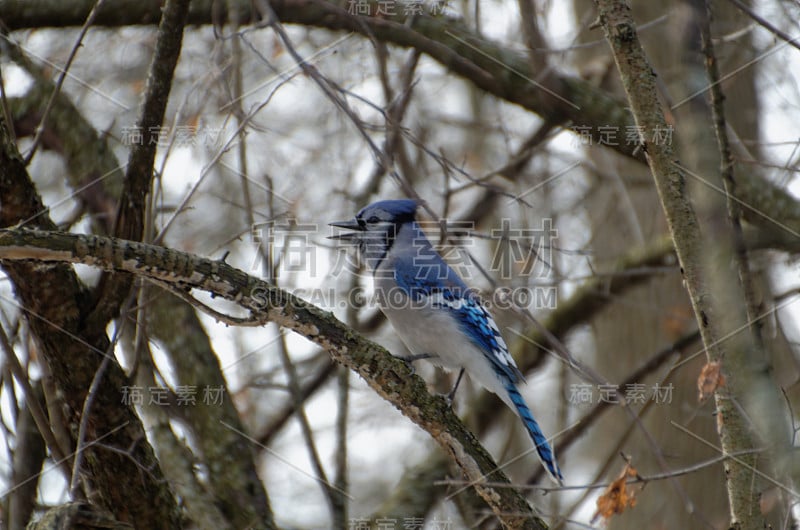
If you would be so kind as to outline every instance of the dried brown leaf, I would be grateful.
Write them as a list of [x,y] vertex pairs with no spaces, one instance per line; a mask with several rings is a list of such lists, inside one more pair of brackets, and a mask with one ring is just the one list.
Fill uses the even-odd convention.
[[613,515],[623,513],[626,509],[635,507],[637,490],[628,489],[627,479],[639,477],[636,469],[628,463],[627,463],[616,479],[611,483],[608,486],[596,501],[597,509],[592,519],[593,524],[600,516],[607,522]]
[[716,361],[705,364],[698,378],[698,389],[699,393],[698,398],[701,403],[705,401],[720,387],[725,386],[725,380],[724,376],[721,372],[721,363]]

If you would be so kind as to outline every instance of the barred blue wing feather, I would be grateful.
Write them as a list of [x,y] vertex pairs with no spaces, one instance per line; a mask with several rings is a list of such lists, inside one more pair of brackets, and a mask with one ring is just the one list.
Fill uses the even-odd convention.
[[431,247],[429,252],[419,252],[412,262],[400,260],[395,266],[394,273],[397,286],[402,289],[417,303],[428,297],[434,307],[449,311],[459,323],[464,333],[480,348],[486,352],[491,352],[490,360],[496,365],[494,369],[500,371],[515,383],[523,379],[508,351],[500,332],[491,316],[481,303],[478,297]]
[[464,298],[457,298],[449,290],[434,294],[440,301],[434,304],[452,312],[459,321],[465,334],[486,353],[496,373],[504,382],[505,389],[535,446],[539,459],[552,478],[561,485],[563,478],[552,449],[545,436],[518,390],[515,384],[524,379],[510,354],[497,326],[491,316],[475,296]]
[[485,352],[498,376],[506,378],[514,384],[524,379],[511,356],[499,330],[493,319],[476,295],[470,293],[467,297],[459,297],[451,291],[445,290],[433,295],[435,307],[439,307],[450,312],[458,322],[462,330],[481,350]]

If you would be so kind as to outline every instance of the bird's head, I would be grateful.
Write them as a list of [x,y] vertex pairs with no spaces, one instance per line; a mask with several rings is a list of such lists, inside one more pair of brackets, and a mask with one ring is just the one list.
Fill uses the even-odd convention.
[[392,246],[396,236],[404,224],[414,222],[418,203],[410,199],[377,201],[361,209],[352,220],[333,222],[329,225],[351,231],[337,234],[329,238],[356,244],[368,267],[373,270],[378,266]]

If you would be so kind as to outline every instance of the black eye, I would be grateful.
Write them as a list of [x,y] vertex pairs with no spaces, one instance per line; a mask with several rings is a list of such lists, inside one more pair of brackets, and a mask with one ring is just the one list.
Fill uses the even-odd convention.
[[367,221],[367,223],[372,224],[378,223],[380,220],[378,217],[373,215]]

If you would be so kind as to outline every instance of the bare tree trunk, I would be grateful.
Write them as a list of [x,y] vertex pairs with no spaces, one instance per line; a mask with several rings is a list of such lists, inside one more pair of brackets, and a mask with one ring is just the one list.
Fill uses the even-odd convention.
[[[641,138],[670,227],[710,365],[720,367],[725,380],[716,378],[712,387],[716,404],[717,424],[723,455],[738,455],[725,463],[727,488],[732,524],[747,528],[761,528],[765,523],[758,502],[759,494],[752,488],[755,477],[753,452],[757,449],[753,430],[768,424],[777,450],[773,455],[781,456],[790,442],[788,428],[780,414],[783,408],[774,384],[764,366],[764,353],[747,322],[745,310],[748,306],[739,278],[730,274],[729,260],[735,259],[732,249],[735,234],[725,222],[725,202],[707,192],[699,198],[705,212],[714,212],[710,234],[703,234],[691,204],[686,183],[691,174],[676,161],[672,146]],[[646,131],[667,127],[657,94],[654,75],[641,47],[629,9],[624,2],[598,1],[600,20],[612,49],[635,120]],[[743,406],[750,406],[752,411],[763,416],[754,424],[750,424]]]
[[[706,439],[715,437],[715,423],[710,414],[697,415],[696,379],[703,362],[698,359],[672,374],[667,366],[646,380],[636,382],[645,392],[646,399],[632,404],[643,415],[645,427],[652,433],[671,468],[662,470],[654,450],[637,430],[631,428],[631,418],[618,409],[598,426],[600,432],[587,442],[587,449],[595,454],[599,447],[607,461],[595,471],[600,477],[615,478],[624,463],[619,457],[619,450],[631,456],[634,467],[642,474],[658,473],[689,466],[715,456],[714,452],[677,430],[670,422],[690,423],[692,430]],[[611,302],[608,308],[593,320],[593,336],[597,358],[596,365],[612,381],[621,381],[636,367],[646,362],[649,357],[695,327],[690,301],[686,295],[679,270],[657,275],[619,300]],[[656,189],[648,182],[649,176],[644,168],[596,146],[585,149],[596,166],[593,189],[588,202],[593,229],[592,252],[596,269],[602,273],[622,253],[664,234],[667,230]],[[635,508],[611,520],[611,528],[643,528],[653,525],[653,514],[664,528],[695,528],[704,521],[725,521],[727,507],[724,491],[706,486],[720,477],[721,464],[680,478],[649,484]],[[642,32],[643,45],[654,52],[653,60],[662,79],[680,78],[680,64],[673,52],[682,40],[670,25],[662,23]],[[624,96],[612,58],[605,47],[598,46],[577,51],[579,68],[598,83]],[[664,4],[646,2],[635,5],[636,21],[652,21],[663,15]],[[574,1],[576,16],[594,12],[592,1]],[[616,131],[616,142],[630,141],[625,131]],[[638,387],[620,388],[632,397]],[[596,32],[585,32],[586,40],[596,37]],[[661,400],[657,394],[662,387],[666,389]]]

